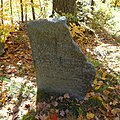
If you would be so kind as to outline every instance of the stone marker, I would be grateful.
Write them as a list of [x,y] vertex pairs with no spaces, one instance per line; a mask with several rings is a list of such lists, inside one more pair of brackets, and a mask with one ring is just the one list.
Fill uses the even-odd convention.
[[36,21],[32,21],[28,23],[27,27],[31,45],[32,49],[32,51],[33,59],[36,71],[36,75],[38,90],[45,91],[43,92],[48,93],[51,95],[57,94],[58,95],[62,95],[66,93],[69,93],[70,97],[76,98],[80,100],[82,100],[85,96],[87,92],[90,87],[93,80],[94,80],[95,74],[95,70],[92,64],[88,62],[87,62],[86,58],[79,48],[73,41],[67,26],[65,22],[65,19],[66,18],[62,17],[58,19],[43,19]]

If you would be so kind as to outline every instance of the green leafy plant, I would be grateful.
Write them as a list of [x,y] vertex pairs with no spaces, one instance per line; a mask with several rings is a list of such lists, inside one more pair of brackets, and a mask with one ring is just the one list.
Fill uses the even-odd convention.
[[0,77],[0,79],[2,82],[5,81],[9,82],[12,81],[8,78],[4,77]]
[[34,113],[25,115],[23,115],[22,120],[35,120],[35,111]]

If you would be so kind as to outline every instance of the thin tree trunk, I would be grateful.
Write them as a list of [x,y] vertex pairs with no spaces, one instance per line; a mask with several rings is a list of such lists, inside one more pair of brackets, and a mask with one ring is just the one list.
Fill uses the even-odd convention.
[[25,20],[27,23],[27,4],[25,4]]
[[21,20],[23,24],[24,18],[23,9],[22,0],[20,0],[21,10]]
[[10,8],[11,20],[12,25],[13,23],[13,15],[12,4],[12,0],[10,0]]
[[[4,52],[4,45],[3,41],[0,40],[0,57]],[[1,0],[1,7],[0,5],[1,9],[1,23],[4,24],[3,17],[3,0]],[[1,24],[0,23],[0,25],[1,25]]]
[[35,12],[33,4],[34,4],[33,0],[31,0],[31,2],[32,6],[31,4],[32,10],[33,20],[35,20]]
[[3,0],[1,0],[1,23],[4,24],[3,15]]
[[93,13],[94,7],[94,0],[91,0],[91,9]]

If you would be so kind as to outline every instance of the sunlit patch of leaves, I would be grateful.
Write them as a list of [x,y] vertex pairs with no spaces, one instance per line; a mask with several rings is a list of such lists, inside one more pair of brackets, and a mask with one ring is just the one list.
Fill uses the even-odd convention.
[[5,41],[10,34],[10,32],[14,32],[15,30],[15,26],[14,25],[10,25],[6,24],[7,25],[1,24],[0,27],[0,42],[5,42]]
[[35,106],[34,106],[36,98],[36,87],[35,87],[36,85],[30,81],[26,81],[25,79],[20,78],[18,79],[22,79],[22,82],[14,82],[16,81],[14,80],[18,78],[11,79],[9,79],[4,77],[1,79],[7,79],[8,82],[4,81],[2,83],[0,89],[1,89],[0,98],[0,106],[2,107],[4,105],[7,107],[5,108],[8,113],[9,113],[9,118],[12,114],[12,116],[16,116],[21,118],[21,114],[22,116],[30,112],[32,111],[30,110],[35,110]]
[[[79,46],[82,50],[85,55],[86,53],[86,49],[92,48],[90,47],[94,45],[96,44],[96,41],[94,37],[93,38],[94,34],[94,30],[93,32],[89,27],[78,24],[78,25],[75,23],[70,23],[69,28],[71,34],[73,39]],[[91,38],[92,35],[92,40]]]

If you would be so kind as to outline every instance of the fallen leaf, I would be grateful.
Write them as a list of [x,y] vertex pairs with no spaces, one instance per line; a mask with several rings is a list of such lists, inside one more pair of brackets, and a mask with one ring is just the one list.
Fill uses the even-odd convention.
[[0,101],[1,103],[5,104],[6,99],[4,98],[3,97]]
[[102,113],[105,114],[105,111],[100,108],[97,109]]
[[104,107],[105,107],[107,111],[110,111],[111,109],[109,105],[103,102],[102,103]]
[[93,113],[89,112],[90,113],[87,113],[86,117],[88,118],[86,119],[90,119],[89,120],[94,118],[95,115]]
[[118,102],[119,101],[114,100],[112,104],[115,106]]
[[83,120],[83,118],[82,114],[79,114],[78,119],[76,120]]
[[34,119],[39,120],[39,118],[40,118],[38,114],[34,117],[36,118]]
[[105,90],[102,92],[106,95],[110,94],[110,91],[106,90]]
[[58,117],[57,113],[54,113],[50,115],[50,119],[53,120],[58,120]]
[[115,117],[114,120],[120,120],[119,117]]
[[105,71],[102,75],[102,80],[106,80],[106,77],[107,73]]
[[96,78],[93,82],[94,85],[97,85],[97,80]]
[[108,87],[108,89],[114,90],[116,88],[112,87]]
[[[40,120],[57,120],[57,119],[48,119],[50,117],[45,115],[45,114],[44,115],[40,115],[40,117],[39,116],[36,117],[37,118],[37,117],[40,118]],[[39,120],[39,119],[38,120]]]
[[94,96],[94,98],[96,98],[101,101],[103,102],[103,101],[102,97],[98,96]]
[[2,94],[2,99],[0,101],[1,103],[5,104],[6,100],[7,100],[6,93],[4,91]]
[[95,90],[99,90],[101,86],[97,86],[96,88],[95,86]]
[[57,105],[58,107],[58,102],[54,101],[53,103],[52,101],[52,105],[56,107]]
[[64,117],[65,113],[65,111],[61,110],[60,113],[60,115]]
[[67,99],[65,98],[70,98],[69,94],[65,93],[67,94],[64,94],[64,98]]
[[118,113],[120,113],[120,108],[115,108],[111,110],[111,113],[115,115]]

